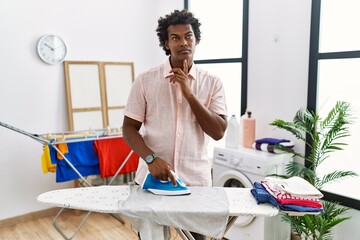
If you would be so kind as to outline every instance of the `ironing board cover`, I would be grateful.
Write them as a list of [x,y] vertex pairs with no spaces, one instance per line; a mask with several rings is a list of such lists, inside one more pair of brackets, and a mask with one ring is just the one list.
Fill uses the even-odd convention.
[[[42,203],[50,205],[53,207],[58,207],[106,213],[119,213],[119,209],[118,202],[121,200],[126,200],[130,194],[130,187],[126,185],[122,185],[118,186],[102,186],[77,188],[63,189],[46,192],[38,196],[37,200]],[[279,212],[277,208],[267,204],[258,205],[256,201],[250,193],[250,188],[224,188],[229,204],[229,216],[236,216],[246,215],[259,216],[264,216],[268,217],[277,215]],[[196,189],[188,188],[192,191],[196,191]]]
[[[55,190],[42,194],[38,196],[38,201],[56,207],[76,209],[107,213],[123,213],[134,224],[137,229],[141,230],[141,236],[145,239],[153,239],[154,229],[157,237],[161,231],[161,226],[169,226],[190,231],[195,231],[208,236],[212,236],[217,238],[222,237],[227,224],[227,220],[229,216],[251,215],[256,216],[273,216],[279,213],[277,208],[266,204],[258,205],[256,201],[252,196],[249,189],[241,188],[227,188],[215,187],[216,188],[188,187],[192,194],[187,196],[191,197],[198,196],[188,201],[176,199],[176,207],[165,199],[159,199],[159,197],[175,198],[178,196],[160,196],[152,194],[135,185],[127,186],[104,186]],[[152,203],[148,206],[144,206],[143,198]],[[197,204],[193,208],[189,201]],[[212,194],[204,196],[205,192],[217,194]],[[168,207],[164,206],[166,202],[170,203]],[[206,216],[207,221],[203,221],[203,216]],[[160,204],[156,204],[159,200]]]

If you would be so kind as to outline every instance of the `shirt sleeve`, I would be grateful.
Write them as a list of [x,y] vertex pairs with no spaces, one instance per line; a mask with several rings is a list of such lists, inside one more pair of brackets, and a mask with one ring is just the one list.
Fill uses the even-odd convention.
[[214,85],[213,85],[211,97],[210,101],[209,110],[210,110],[218,114],[219,115],[223,115],[227,116],[227,109],[225,93],[223,85],[219,78],[216,78],[216,81],[214,81]]
[[124,110],[124,115],[140,122],[144,122],[146,109],[146,103],[143,85],[142,84],[142,78],[140,75],[139,77],[135,79],[131,88],[128,98],[127,103]]

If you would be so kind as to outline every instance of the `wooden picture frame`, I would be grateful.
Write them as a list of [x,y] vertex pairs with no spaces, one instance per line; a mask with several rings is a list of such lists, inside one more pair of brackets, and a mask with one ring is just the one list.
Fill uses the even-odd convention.
[[66,89],[69,126],[69,131],[79,131],[83,130],[105,128],[109,127],[116,128],[121,127],[123,118],[122,112],[126,104],[127,98],[134,80],[134,64],[131,62],[110,62],[88,61],[64,61],[65,81]]

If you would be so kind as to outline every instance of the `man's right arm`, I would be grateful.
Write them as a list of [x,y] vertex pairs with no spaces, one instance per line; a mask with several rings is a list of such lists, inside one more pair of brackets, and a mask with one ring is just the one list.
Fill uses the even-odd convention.
[[126,116],[124,117],[123,126],[123,135],[124,139],[131,149],[133,149],[138,155],[144,159],[147,156],[153,153],[146,145],[139,131],[142,124],[141,122],[137,121]]
[[[150,155],[154,153],[145,143],[139,131],[141,127],[142,123],[126,116],[124,116],[123,127],[123,135],[124,139],[131,149],[139,155],[143,159]],[[169,177],[175,186],[176,183],[175,179],[171,172],[171,168],[167,162],[159,157],[157,157],[152,163],[148,165],[149,170],[154,177],[163,180],[167,180]]]

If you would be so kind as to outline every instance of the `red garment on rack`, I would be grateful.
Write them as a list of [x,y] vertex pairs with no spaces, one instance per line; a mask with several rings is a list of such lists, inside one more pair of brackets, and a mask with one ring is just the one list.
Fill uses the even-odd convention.
[[[100,175],[103,178],[110,177],[115,175],[118,169],[131,151],[131,149],[122,138],[111,138],[109,139],[94,140],[93,147],[94,145],[95,154],[99,157],[99,161]],[[123,167],[119,174],[123,174],[133,172],[137,170],[139,160],[139,156],[135,153],[133,153],[127,162]]]

